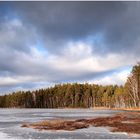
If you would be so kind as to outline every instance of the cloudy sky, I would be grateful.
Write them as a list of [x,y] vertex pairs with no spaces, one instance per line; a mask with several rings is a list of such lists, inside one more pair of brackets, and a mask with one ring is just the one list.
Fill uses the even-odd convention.
[[51,86],[58,83],[75,82],[85,82],[103,84],[105,85],[110,84],[124,84],[126,78],[130,72],[133,65],[137,63],[140,59],[140,2],[0,2],[0,94],[7,93],[12,91],[32,89]]

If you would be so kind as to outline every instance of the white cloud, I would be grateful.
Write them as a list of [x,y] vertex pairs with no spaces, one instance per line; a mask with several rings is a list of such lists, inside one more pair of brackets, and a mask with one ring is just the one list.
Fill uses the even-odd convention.
[[124,70],[118,72],[115,72],[111,74],[103,76],[100,78],[98,78],[94,80],[88,81],[91,83],[99,84],[108,85],[112,85],[110,84],[117,85],[115,84],[120,85],[122,85],[126,82],[127,78],[130,73],[130,70],[128,69]]
[[37,79],[37,78],[30,76],[18,76],[14,77],[16,76],[10,76],[12,77],[6,76],[8,77],[0,77],[0,86],[9,86],[23,83],[36,81]]
[[51,65],[57,70],[64,71],[72,72],[73,74],[76,73],[81,74],[85,72],[101,72],[113,70],[122,67],[135,64],[136,62],[135,58],[133,55],[129,55],[129,58],[126,53],[122,54],[110,53],[106,55],[100,55],[95,53],[97,52],[94,52],[94,47],[90,45],[83,42],[74,43],[70,42],[65,48],[61,54],[57,55],[55,54],[54,56],[53,54],[48,57],[47,62]]

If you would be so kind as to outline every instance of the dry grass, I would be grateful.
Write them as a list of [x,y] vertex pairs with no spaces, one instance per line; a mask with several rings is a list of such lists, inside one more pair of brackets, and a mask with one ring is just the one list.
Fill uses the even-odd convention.
[[30,127],[35,129],[44,130],[67,130],[71,131],[73,130],[85,128],[89,127],[89,125],[85,123],[81,122],[71,121],[59,120],[55,120],[53,121],[44,121],[37,123],[27,124],[23,124],[22,127],[26,127],[30,128]]
[[123,110],[126,111],[124,110],[129,111],[140,111],[140,108],[115,108],[101,107],[95,107],[92,109],[99,110]]
[[111,131],[114,132],[124,132],[136,134],[140,134],[140,112],[136,111],[138,112],[134,111],[136,112],[126,112],[117,114],[113,116],[107,117],[102,117],[91,119],[80,119],[71,121],[65,120],[58,120],[44,121],[36,123],[27,124],[23,124],[22,127],[35,128],[33,129],[44,130],[65,130],[72,131],[78,129],[87,128],[90,126],[98,127],[103,126],[108,126],[112,128]]

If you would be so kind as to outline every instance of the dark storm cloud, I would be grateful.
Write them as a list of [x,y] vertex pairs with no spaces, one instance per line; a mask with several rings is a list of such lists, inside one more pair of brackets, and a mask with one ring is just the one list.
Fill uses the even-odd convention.
[[[65,45],[65,41],[72,40],[81,40],[86,38],[89,36],[96,36],[97,34],[101,34],[103,39],[102,40],[103,45],[104,43],[104,48],[100,48],[109,51],[123,51],[128,49],[126,48],[132,49],[132,45],[136,49],[138,49],[136,42],[139,43],[139,38],[140,30],[139,26],[140,22],[140,16],[139,12],[140,6],[140,2],[96,2],[91,2],[18,2],[12,3],[13,9],[18,12],[19,15],[38,29],[38,33],[44,34],[42,36],[46,42],[48,49],[54,50],[54,45],[56,49],[61,47]],[[57,43],[54,43],[54,39],[55,41]]]
[[95,32],[102,31],[103,27],[111,21],[117,17],[118,18],[123,11],[127,8],[123,3],[117,2],[25,2],[21,3],[17,3],[17,7],[16,7],[20,12],[21,10],[21,14],[25,15],[25,18],[42,29],[45,33],[47,36],[47,32],[51,37],[56,37],[60,39],[67,38],[79,38],[83,36],[89,35],[89,33],[93,33]]
[[[27,21],[33,24],[38,29],[38,33],[43,33],[43,38],[47,41],[51,43],[51,41],[58,40],[63,42],[69,40],[78,40],[86,38],[88,36],[93,35],[93,36],[99,33],[104,34],[110,34],[110,30],[106,30],[106,28],[113,24],[113,20],[115,21],[120,18],[122,20],[120,17],[126,11],[128,7],[127,4],[120,2],[17,2],[13,4],[15,10],[18,10],[19,15]],[[104,38],[107,39],[109,38]]]
[[139,54],[140,50],[138,46],[137,46],[140,42],[140,27],[139,29],[140,21],[140,13],[139,15],[140,9],[140,2],[128,2],[126,3],[127,9],[123,11],[125,12],[120,13],[120,16],[112,21],[107,27],[105,33],[105,44],[110,45],[110,48],[108,49],[120,50],[118,49],[125,51],[132,51],[132,50],[136,53],[138,52]]

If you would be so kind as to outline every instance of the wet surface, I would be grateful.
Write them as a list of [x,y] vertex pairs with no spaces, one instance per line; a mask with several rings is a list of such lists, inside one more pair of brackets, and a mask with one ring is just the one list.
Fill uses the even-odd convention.
[[62,119],[66,119],[71,120],[75,119],[94,118],[98,117],[109,116],[119,112],[121,111],[103,110],[83,109],[0,109],[0,139],[125,139],[132,138],[139,139],[140,137],[136,135],[128,135],[125,133],[116,133],[110,132],[108,128],[102,127],[91,127],[73,131],[72,132],[68,131],[40,131],[29,128],[22,128],[21,126],[22,124],[27,122],[27,123],[40,121],[43,120]]

